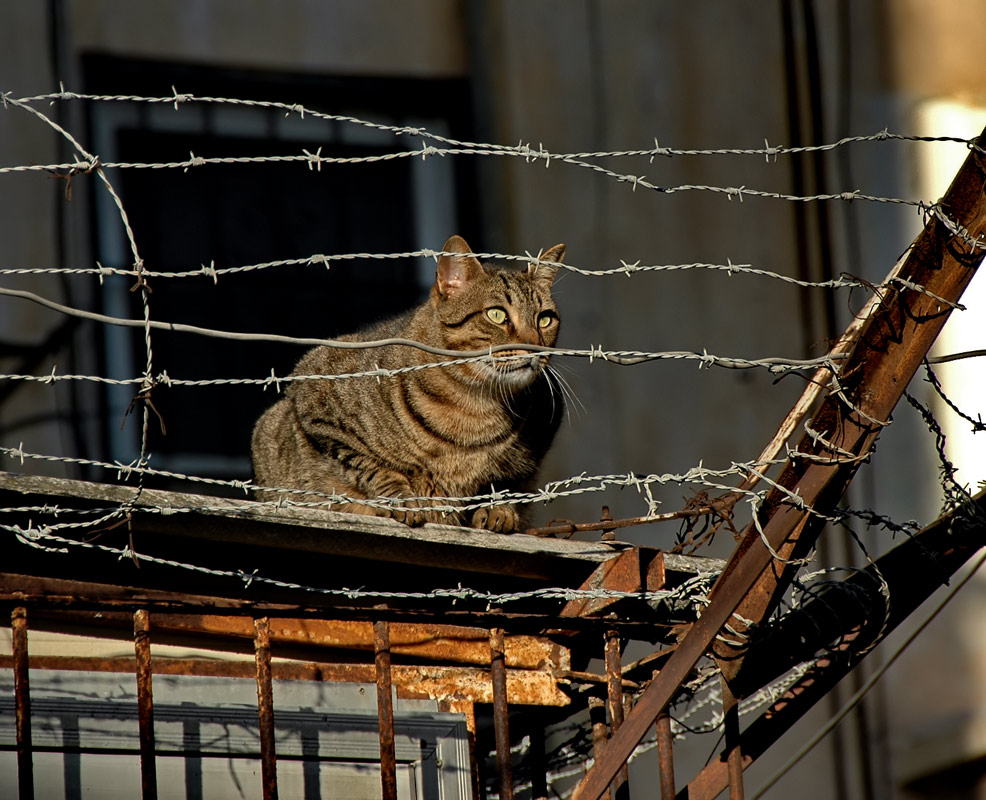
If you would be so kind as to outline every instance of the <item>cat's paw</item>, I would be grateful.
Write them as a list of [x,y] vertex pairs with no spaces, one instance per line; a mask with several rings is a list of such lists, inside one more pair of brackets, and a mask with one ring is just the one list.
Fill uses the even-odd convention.
[[472,516],[471,527],[497,532],[510,533],[520,529],[520,517],[515,507],[510,505],[498,505],[490,507],[484,507],[476,510]]
[[412,527],[417,527],[423,525],[427,520],[427,512],[409,507],[405,509],[394,509],[389,512],[389,516],[402,523]]

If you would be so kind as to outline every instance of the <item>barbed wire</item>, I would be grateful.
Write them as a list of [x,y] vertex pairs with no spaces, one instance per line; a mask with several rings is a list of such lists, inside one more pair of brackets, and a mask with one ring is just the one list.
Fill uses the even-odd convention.
[[[636,600],[654,604],[669,604],[680,610],[683,601],[690,602],[707,593],[709,578],[687,581],[676,587],[664,590],[624,591],[598,588],[588,589],[553,586],[524,591],[496,592],[480,590],[459,584],[453,587],[437,588],[426,591],[391,591],[351,587],[327,587],[288,581],[263,575],[259,567],[249,570],[220,569],[139,552],[130,544],[120,547],[89,540],[69,538],[55,532],[72,526],[68,523],[34,525],[33,521],[26,526],[0,523],[0,529],[12,534],[25,545],[66,555],[74,549],[98,552],[122,560],[131,560],[241,582],[245,588],[257,585],[352,601],[410,601],[423,602],[439,600],[462,601],[477,601],[486,605],[487,612],[497,606],[534,600],[569,601],[580,600]],[[104,526],[115,521],[126,519],[125,513],[114,507],[97,517],[89,524]],[[160,513],[163,509],[138,509],[131,513],[145,512]]]
[[[579,474],[546,483],[543,487],[528,492],[508,491],[494,491],[471,496],[444,497],[440,496],[359,498],[339,493],[328,493],[315,490],[259,486],[250,481],[209,478],[150,467],[147,460],[123,463],[28,452],[20,444],[17,448],[0,446],[0,453],[24,465],[25,460],[56,462],[96,468],[116,474],[117,480],[129,480],[131,476],[143,475],[225,487],[247,494],[259,491],[269,495],[279,495],[280,499],[258,503],[274,509],[290,507],[307,508],[320,508],[347,503],[357,503],[373,507],[406,511],[411,509],[452,512],[495,505],[522,503],[549,503],[562,497],[601,492],[608,488],[635,489],[646,499],[648,488],[657,485],[698,485],[715,491],[734,491],[734,487],[719,481],[732,477],[744,477],[751,471],[772,466],[763,462],[736,463],[720,470],[699,465],[684,472],[646,475],[633,473],[596,475]],[[168,513],[186,511],[230,510],[227,505],[213,509],[201,506],[182,508],[168,506]],[[322,498],[315,501],[294,501],[289,499],[296,496]],[[434,505],[423,509],[420,504],[431,501]],[[756,497],[756,492],[746,491],[747,496]],[[655,511],[656,505],[648,507]]]
[[181,161],[148,163],[138,162],[102,162],[98,160],[8,168],[0,168],[0,173],[32,171],[55,172],[66,171],[72,174],[81,174],[97,168],[110,169],[179,169],[185,172],[192,168],[217,165],[280,163],[305,163],[311,168],[320,169],[322,165],[357,164],[369,164],[406,158],[446,157],[455,155],[470,156],[516,156],[542,158],[549,164],[553,161],[586,168],[631,186],[634,191],[638,188],[652,190],[667,195],[683,192],[707,192],[723,194],[742,201],[745,196],[801,202],[811,202],[837,200],[907,205],[923,210],[931,208],[927,202],[896,197],[867,194],[859,190],[809,195],[798,195],[743,186],[721,186],[702,184],[661,185],[648,180],[646,176],[619,172],[569,156],[521,149],[451,148],[425,147],[420,150],[408,150],[379,155],[357,156],[325,156],[305,150],[299,155],[220,157],[205,157],[190,155],[189,159]]
[[188,93],[179,93],[173,85],[171,97],[147,97],[135,95],[111,95],[89,94],[66,91],[62,85],[60,91],[15,99],[10,91],[0,94],[0,100],[5,108],[7,104],[28,105],[33,103],[65,101],[126,102],[173,105],[177,112],[181,104],[191,103],[231,105],[284,111],[286,117],[296,113],[303,120],[306,115],[314,119],[347,123],[398,135],[409,135],[438,141],[452,146],[513,151],[529,157],[609,158],[616,157],[657,157],[723,155],[747,155],[764,156],[768,161],[779,156],[829,151],[857,143],[891,141],[953,143],[984,152],[978,139],[944,136],[926,136],[892,133],[886,128],[874,134],[844,137],[830,143],[794,147],[772,146],[765,140],[763,148],[676,149],[661,146],[655,137],[654,148],[617,151],[580,152],[565,154],[546,153],[541,146],[535,151],[523,143],[512,146],[464,141],[441,135],[420,127],[400,126],[374,122],[350,116],[325,113],[301,105],[281,102],[193,95]]
[[[878,284],[844,273],[841,277],[822,281],[804,280],[747,264],[735,264],[729,258],[725,264],[704,262],[677,264],[641,264],[639,258],[634,264],[622,259],[619,267],[603,268],[586,268],[571,264],[560,264],[561,269],[585,276],[609,276],[622,274],[629,277],[636,273],[679,272],[697,270],[724,272],[728,275],[749,275],[767,278],[803,288],[883,290],[886,286],[895,284],[915,292],[927,295],[955,309],[964,310],[964,305],[954,303],[931,292],[925,287],[896,276],[891,277],[886,283]],[[523,255],[489,252],[455,253],[429,249],[411,251],[382,253],[314,254],[305,258],[287,259],[230,267],[218,267],[212,262],[195,270],[175,271],[156,271],[143,268],[142,273],[145,279],[166,279],[207,277],[217,286],[219,277],[285,267],[308,266],[320,266],[330,269],[332,262],[344,262],[361,260],[396,260],[425,258],[438,259],[441,255],[473,257],[482,260],[525,262],[537,266],[545,263],[540,260],[541,253]],[[111,276],[134,277],[135,270],[115,267],[106,267],[98,263],[96,267],[61,268],[57,267],[12,267],[0,268],[0,275],[58,274],[63,275],[96,275],[103,286],[104,278]],[[9,289],[5,294],[40,301],[25,294],[19,296]]]
[[[822,433],[805,426],[805,434],[829,455],[821,456],[786,446],[785,458],[733,463],[719,470],[699,465],[680,473],[574,475],[525,492],[489,492],[463,497],[352,497],[341,493],[257,486],[252,481],[212,478],[153,468],[148,434],[152,391],[158,387],[245,386],[280,389],[296,381],[382,379],[426,369],[471,363],[528,359],[530,355],[500,355],[514,344],[468,352],[444,350],[402,338],[361,342],[226,331],[157,320],[151,313],[150,281],[179,279],[212,281],[240,274],[291,267],[325,268],[348,262],[439,258],[444,251],[423,249],[402,252],[325,254],[224,267],[202,264],[196,269],[165,271],[146,268],[120,198],[105,172],[116,170],[189,170],[223,165],[295,163],[317,172],[333,164],[366,164],[396,160],[465,157],[520,158],[531,165],[559,163],[591,171],[630,187],[669,195],[690,192],[716,194],[743,202],[747,197],[792,202],[865,202],[912,207],[979,251],[986,245],[949,217],[938,203],[852,191],[800,195],[747,187],[686,183],[665,186],[646,176],[610,168],[598,161],[699,157],[762,157],[768,163],[779,158],[877,142],[946,143],[985,153],[979,139],[913,136],[884,131],[814,146],[705,149],[653,148],[599,152],[558,153],[522,141],[513,146],[462,141],[418,127],[380,124],[350,116],[327,114],[293,104],[180,94],[174,87],[172,96],[93,95],[62,91],[29,97],[0,96],[3,106],[26,110],[65,139],[76,153],[74,162],[0,166],[0,174],[94,175],[111,198],[123,224],[133,261],[130,267],[3,266],[0,275],[74,275],[95,277],[101,287],[110,277],[134,280],[141,297],[142,319],[127,319],[71,307],[35,293],[0,287],[0,295],[36,303],[68,317],[143,331],[146,357],[142,374],[124,378],[58,372],[56,364],[47,375],[0,373],[0,380],[50,385],[68,381],[135,387],[144,412],[138,457],[127,463],[27,452],[23,447],[0,447],[0,454],[23,465],[28,460],[82,466],[115,476],[131,493],[123,500],[92,509],[49,503],[0,508],[0,520],[15,516],[17,523],[0,522],[0,530],[27,546],[62,556],[82,551],[241,583],[244,588],[262,587],[357,603],[474,603],[491,610],[534,601],[640,600],[675,613],[701,614],[716,572],[699,573],[675,588],[635,592],[553,586],[518,592],[484,591],[460,584],[412,592],[305,584],[263,574],[263,567],[216,569],[188,559],[169,559],[138,552],[133,542],[117,547],[86,536],[133,520],[134,516],[203,514],[252,515],[325,508],[352,503],[386,512],[425,511],[453,514],[503,504],[546,504],[564,498],[616,489],[637,491],[645,508],[645,523],[678,518],[678,513],[661,514],[651,489],[672,484],[737,495],[759,529],[759,507],[767,492],[738,488],[727,481],[754,477],[782,495],[783,501],[828,522],[845,525],[855,520],[896,533],[914,534],[917,523],[895,521],[871,509],[840,508],[823,515],[767,475],[769,469],[790,461],[809,459],[835,464],[865,460],[870,454],[842,451]],[[244,106],[359,126],[422,141],[421,149],[400,149],[371,156],[343,157],[322,155],[320,147],[287,156],[203,157],[190,153],[187,159],[156,162],[105,162],[34,106],[69,101],[173,105],[176,111],[190,103]],[[297,375],[188,379],[155,370],[151,332],[182,333],[222,339],[357,349],[400,346],[414,348],[441,359],[394,369],[377,368],[336,375]],[[668,360],[696,362],[701,368],[760,369],[774,375],[825,369],[831,377],[827,389],[859,414],[841,388],[838,352],[813,359],[732,357],[692,351],[607,350],[600,344],[583,349],[524,346],[529,352],[627,365]],[[696,271],[761,278],[807,289],[919,292],[959,311],[965,307],[932,294],[925,287],[894,277],[878,285],[845,273],[830,280],[810,281],[727,258],[725,263],[648,264],[622,259],[612,268],[564,264],[562,269],[591,278]],[[675,737],[721,730],[722,717],[718,670],[710,662],[689,681],[685,691],[692,696],[671,721]],[[146,499],[145,479],[162,478],[264,495],[247,510],[219,502],[160,505]],[[966,496],[944,451],[944,435],[927,406],[910,399],[936,438],[944,491],[951,502]],[[806,662],[740,704],[744,716],[778,700],[815,662]],[[475,252],[477,259],[540,264],[541,253]],[[586,754],[573,752],[572,765],[549,773],[551,783],[584,771]],[[793,590],[808,594],[826,583],[816,578],[836,567],[800,576]],[[980,431],[984,425],[950,402],[929,368],[929,380],[944,402]],[[930,363],[983,356],[986,351],[976,350],[930,359]],[[653,736],[636,748],[632,759],[657,746]],[[793,562],[806,569],[815,556]]]
[[[9,91],[0,95],[4,109],[12,105],[48,119],[31,105],[40,101],[75,100],[161,104],[173,104],[177,112],[181,103],[216,103],[282,110],[286,113],[348,123],[400,135],[410,135],[444,143],[450,147],[440,148],[425,144],[419,149],[372,156],[346,157],[321,156],[320,147],[314,154],[305,149],[300,155],[201,158],[190,154],[189,160],[154,164],[116,163],[117,168],[188,169],[208,164],[305,162],[310,169],[320,169],[323,163],[369,163],[400,158],[458,155],[523,157],[527,162],[543,160],[547,168],[553,162],[566,163],[603,174],[619,182],[665,194],[696,191],[723,194],[730,198],[758,197],[799,202],[831,201],[861,201],[912,206],[924,214],[932,215],[976,248],[986,250],[986,241],[972,239],[935,204],[923,201],[866,194],[858,190],[802,196],[741,186],[727,187],[698,184],[662,186],[649,181],[645,176],[616,172],[585,158],[593,158],[647,155],[652,160],[658,156],[685,155],[763,155],[768,162],[779,155],[829,150],[866,140],[950,141],[981,153],[983,149],[977,139],[960,139],[953,137],[925,137],[893,135],[886,131],[867,137],[848,137],[836,142],[810,148],[773,148],[766,144],[764,148],[676,151],[660,147],[656,140],[654,150],[580,154],[559,154],[545,150],[540,144],[537,150],[522,142],[513,147],[460,141],[433,133],[423,128],[375,123],[344,115],[323,114],[296,104],[197,96],[179,93],[173,88],[173,96],[152,98],[129,95],[88,95],[64,91],[17,99]],[[58,165],[36,165],[0,168],[0,172],[34,170],[56,171],[67,170],[69,175],[95,171],[102,175],[103,166],[98,159],[77,146],[77,150],[85,157],[82,161]]]
[[[412,347],[432,355],[445,356],[445,360],[392,369],[379,368],[337,375],[276,376],[260,379],[230,379],[186,381],[171,378],[162,373],[160,382],[170,385],[208,385],[216,383],[249,383],[269,385],[301,380],[339,380],[360,377],[377,378],[480,361],[507,361],[528,359],[532,353],[589,358],[590,363],[596,359],[619,365],[633,365],[655,360],[688,360],[700,362],[699,367],[717,366],[734,369],[763,368],[775,375],[794,370],[815,370],[820,367],[827,367],[836,372],[835,362],[843,356],[828,355],[813,359],[789,359],[778,357],[751,359],[717,356],[706,352],[605,350],[601,345],[582,349],[560,348],[534,344],[524,344],[524,354],[495,356],[499,353],[516,352],[517,344],[509,343],[473,351],[444,349],[405,338],[354,341],[290,336],[275,334],[234,332],[151,319],[138,320],[126,319],[69,307],[28,291],[0,287],[0,295],[26,299],[66,315],[122,327],[136,327],[240,341],[275,342],[295,345],[318,346],[322,345],[338,349],[362,350],[393,346]],[[44,377],[45,381],[79,379],[83,376],[58,376],[53,373]]]
[[[620,180],[632,180],[634,185],[669,192],[698,189],[720,192],[743,199],[744,195],[774,197],[793,201],[819,199],[870,199],[918,206],[924,213],[938,217],[957,237],[969,234],[944,216],[936,205],[896,198],[881,198],[856,192],[806,197],[735,187],[697,186],[659,187],[642,179],[581,162],[588,158],[646,156],[650,158],[683,155],[762,155],[768,160],[782,155],[827,150],[862,142],[896,140],[950,142],[983,152],[977,141],[948,137],[921,137],[892,134],[885,130],[872,136],[848,137],[829,144],[805,148],[766,147],[749,149],[677,150],[662,147],[655,141],[655,149],[569,154],[548,152],[541,146],[535,151],[522,143],[514,147],[464,142],[436,135],[424,129],[380,124],[345,116],[322,114],[302,107],[264,101],[243,101],[227,98],[196,97],[178,94],[164,98],[90,95],[62,92],[17,99],[8,92],[3,95],[3,106],[13,105],[29,111],[65,138],[82,158],[76,162],[51,165],[31,165],[0,168],[0,172],[66,170],[71,174],[96,172],[110,193],[123,221],[134,260],[133,269],[107,268],[97,262],[96,268],[3,268],[0,274],[56,273],[96,275],[101,283],[109,275],[136,276],[143,298],[143,320],[121,319],[69,307],[32,293],[0,288],[2,294],[27,299],[65,314],[109,324],[144,328],[148,363],[143,377],[109,378],[91,375],[57,374],[57,365],[46,375],[2,374],[0,379],[50,384],[60,381],[90,381],[112,385],[140,385],[139,398],[145,398],[141,456],[133,465],[108,464],[82,459],[52,459],[117,469],[119,478],[125,473],[166,475],[194,481],[195,477],[151,469],[146,466],[148,395],[153,386],[258,385],[280,389],[282,384],[294,381],[392,377],[411,371],[484,360],[489,361],[524,359],[525,355],[496,356],[497,351],[510,349],[509,345],[473,353],[443,350],[408,340],[391,339],[372,342],[343,342],[335,340],[231,332],[163,322],[150,317],[147,279],[206,276],[218,283],[218,276],[291,265],[319,265],[329,268],[333,262],[363,259],[438,258],[443,252],[427,249],[397,253],[357,253],[322,255],[217,269],[213,263],[194,271],[168,272],[147,270],[141,259],[122,204],[102,170],[117,168],[190,168],[210,163],[305,160],[310,169],[320,169],[322,164],[340,160],[305,151],[300,156],[203,159],[194,156],[186,161],[151,164],[133,163],[102,163],[99,157],[88,152],[68,132],[31,106],[41,101],[80,100],[114,102],[171,103],[177,110],[181,104],[192,102],[255,106],[375,128],[395,134],[418,136],[443,143],[449,147],[383,154],[380,158],[453,154],[484,154],[519,155],[530,161],[565,161],[604,172]],[[190,380],[170,377],[166,372],[152,374],[151,329],[190,333],[247,341],[274,341],[300,345],[324,345],[359,349],[397,345],[414,347],[450,359],[395,369],[375,369],[339,375],[271,375],[264,378],[219,378]],[[531,347],[530,351],[603,360],[618,364],[634,364],[661,359],[699,361],[699,367],[716,366],[738,369],[763,368],[774,374],[825,367],[832,372],[835,390],[840,395],[836,355],[807,360],[775,358],[743,359],[686,351],[649,352],[604,350],[600,344],[584,350]],[[888,284],[876,286],[851,276],[825,281],[804,281],[745,264],[710,264],[644,265],[623,260],[620,267],[597,270],[566,264],[573,273],[596,276],[701,269],[762,276],[808,288],[867,288],[880,293]],[[475,253],[478,258],[527,261],[538,265],[541,254]],[[459,500],[482,502],[512,502],[519,498],[478,496]],[[206,482],[223,484],[249,491],[252,487],[249,482],[202,479]],[[557,493],[543,491],[521,499],[536,502],[553,500]],[[925,288],[894,278],[900,288],[930,294]],[[10,456],[24,458],[23,447],[2,449]],[[835,451],[838,459],[859,459],[867,457]],[[788,448],[788,457],[820,458],[811,454],[800,454]],[[396,501],[383,497],[381,507],[388,507]],[[366,162],[362,159],[342,159],[350,163]],[[279,502],[297,504],[296,500],[282,498]],[[954,308],[961,305],[936,298]],[[329,502],[339,502],[335,495],[325,498]],[[708,488],[730,488],[706,483]],[[756,502],[757,494],[750,492],[751,502]]]
[[[145,269],[144,274],[149,279],[171,279],[205,277],[217,285],[219,277],[286,267],[306,266],[330,268],[333,262],[397,260],[425,258],[436,259],[443,255],[469,256],[486,261],[541,263],[538,255],[488,252],[452,253],[427,248],[412,251],[381,253],[314,254],[304,258],[282,259],[254,264],[229,267],[216,267],[214,262],[194,270],[160,271]],[[827,289],[858,288],[873,289],[872,283],[845,274],[840,278],[822,281],[804,280],[727,259],[726,263],[697,262],[682,264],[641,264],[639,260],[633,263],[621,260],[619,267],[601,268],[588,268],[566,263],[559,265],[561,269],[585,276],[632,275],[636,273],[677,272],[695,270],[721,271],[731,275],[752,275],[769,278],[804,288],[822,288]],[[57,267],[0,267],[0,275],[56,274],[71,275],[95,275],[102,282],[105,277],[114,276],[133,277],[133,270],[105,266],[98,264],[94,267],[61,268]],[[921,287],[913,285],[914,291],[926,291]]]
[[[781,156],[826,151],[858,143],[887,141],[948,142],[983,152],[978,139],[909,136],[882,131],[869,136],[848,137],[823,145],[792,148],[772,146],[765,141],[763,148],[702,150],[676,150],[655,144],[653,149],[571,153],[557,153],[521,143],[511,146],[461,141],[420,128],[376,123],[344,115],[325,114],[298,105],[182,94],[173,88],[173,96],[91,95],[67,91],[18,98],[3,92],[2,105],[23,109],[45,123],[66,140],[80,157],[75,162],[41,165],[18,165],[0,168],[0,174],[27,171],[95,173],[111,195],[123,223],[134,261],[132,268],[69,268],[7,267],[0,270],[5,275],[48,273],[97,275],[101,285],[107,276],[135,277],[142,296],[143,319],[125,319],[69,307],[36,294],[0,287],[0,294],[29,300],[64,314],[101,323],[143,329],[147,356],[144,374],[127,379],[77,374],[58,374],[56,364],[47,375],[0,374],[2,380],[51,384],[62,381],[89,381],[109,385],[140,387],[136,398],[143,401],[144,421],[139,459],[129,465],[51,457],[55,460],[113,469],[121,476],[165,475],[191,481],[202,480],[248,491],[255,488],[249,482],[203,479],[149,468],[147,432],[151,390],[157,386],[253,385],[277,388],[295,381],[389,378],[413,371],[481,361],[528,359],[528,355],[496,355],[513,347],[508,345],[473,352],[449,351],[404,339],[357,342],[224,331],[152,319],[147,280],[206,277],[217,283],[219,276],[293,265],[325,266],[342,261],[441,257],[442,251],[426,249],[396,253],[351,253],[282,260],[224,268],[203,265],[197,270],[171,272],[147,270],[141,258],[121,200],[104,174],[108,169],[189,169],[207,164],[304,161],[310,169],[321,169],[322,163],[366,163],[370,160],[457,154],[522,156],[529,162],[566,162],[600,171],[619,180],[668,193],[689,190],[722,192],[742,200],[745,195],[800,201],[823,199],[866,199],[912,205],[940,219],[956,237],[969,233],[949,220],[936,204],[852,192],[808,197],[737,187],[686,185],[662,188],[639,177],[609,170],[586,159],[691,156],[705,155],[762,156],[769,162]],[[192,155],[188,160],[156,163],[106,162],[86,149],[67,131],[33,106],[61,101],[118,102],[173,105],[176,111],[186,103],[217,104],[262,108],[380,130],[398,136],[415,136],[441,145],[354,159],[329,157],[305,149],[300,155],[205,159]],[[151,330],[189,333],[241,341],[264,341],[361,349],[388,346],[411,346],[443,359],[394,369],[377,368],[338,375],[300,375],[222,378],[186,379],[152,371]],[[608,350],[593,345],[586,349],[528,347],[529,351],[630,365],[656,360],[696,360],[700,368],[714,366],[736,369],[762,368],[773,374],[824,368],[831,372],[834,391],[848,403],[838,381],[838,353],[809,360],[777,358],[744,359],[687,351],[642,351]],[[703,269],[764,277],[807,288],[866,288],[878,293],[893,284],[904,290],[929,293],[925,288],[897,278],[876,286],[850,275],[826,281],[805,281],[728,259],[726,264],[705,263],[650,265],[622,260],[620,267],[597,269],[565,265],[573,273],[596,276]],[[540,254],[474,253],[475,257],[540,264]],[[508,496],[459,498],[466,503],[513,502],[519,498]],[[521,498],[526,502],[549,502],[558,493],[544,490]],[[279,503],[301,504],[291,493],[310,497],[318,493],[273,489],[283,493]],[[841,452],[822,442],[837,457],[821,459],[834,462],[868,457]],[[766,481],[756,467],[735,468],[728,474],[754,474]],[[24,460],[23,446],[0,451]],[[787,447],[788,458],[821,458],[813,454],[801,454]],[[382,507],[392,507],[394,498],[381,498]],[[749,492],[750,503],[758,502],[758,494]],[[340,501],[334,494],[319,503]],[[936,298],[951,307],[962,308],[959,304]],[[706,488],[730,488],[705,482]],[[654,479],[653,475],[642,484],[646,489]]]

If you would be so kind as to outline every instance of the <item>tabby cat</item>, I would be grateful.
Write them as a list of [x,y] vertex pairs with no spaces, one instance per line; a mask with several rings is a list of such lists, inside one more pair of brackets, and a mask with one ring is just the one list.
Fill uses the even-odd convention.
[[[496,491],[524,491],[534,487],[537,469],[557,430],[564,404],[544,354],[530,354],[529,358],[474,362],[402,372],[396,376],[294,381],[279,400],[256,423],[251,444],[257,485],[342,494],[356,501],[380,497],[419,499],[402,503],[408,510],[372,507],[358,502],[337,503],[333,510],[393,517],[411,525],[436,521],[504,532],[520,529],[524,510],[516,505],[488,505],[472,511],[436,511],[427,506],[450,504],[433,498],[470,497]],[[341,340],[365,341],[397,337],[448,350],[483,350],[505,343],[519,346],[496,355],[521,355],[526,344],[555,345],[561,321],[550,291],[566,249],[559,244],[540,255],[540,265],[480,263],[460,236],[451,236],[438,260],[436,280],[427,301],[417,308]],[[296,366],[293,375],[330,375],[417,366],[447,359],[405,345],[372,349],[342,349],[320,346],[307,353]],[[318,495],[300,495],[301,500],[326,500]],[[259,492],[258,496],[272,500],[276,494]]]

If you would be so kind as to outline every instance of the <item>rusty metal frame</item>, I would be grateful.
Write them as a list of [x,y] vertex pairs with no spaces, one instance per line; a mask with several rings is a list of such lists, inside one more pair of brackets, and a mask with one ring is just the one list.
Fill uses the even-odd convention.
[[[621,643],[619,635],[615,630],[610,630],[605,633],[604,650],[604,657],[607,681],[607,707],[609,718],[609,729],[614,736],[624,721],[624,699],[621,656]],[[628,768],[625,764],[617,774],[610,788],[611,796],[616,800],[627,800],[629,789],[629,777]]]
[[[14,668],[17,682],[18,740],[21,767],[20,792],[23,798],[31,797],[30,696],[27,682],[28,666],[38,669],[136,672],[142,797],[156,797],[156,781],[152,674],[189,674],[256,678],[263,798],[272,800],[278,796],[272,683],[275,678],[377,683],[383,798],[397,797],[392,689],[411,697],[434,695],[437,686],[459,699],[445,703],[445,710],[464,711],[471,720],[470,731],[475,735],[473,703],[493,703],[499,733],[497,749],[504,786],[512,787],[508,717],[510,704],[537,705],[563,702],[556,685],[570,673],[566,648],[531,635],[506,635],[504,628],[482,629],[427,624],[347,621],[193,614],[182,613],[183,594],[174,593],[165,605],[168,610],[151,613],[141,606],[126,612],[139,598],[118,602],[101,612],[98,585],[79,582],[89,598],[85,604],[65,603],[73,594],[73,581],[24,577],[24,590],[11,593],[34,608],[31,627],[52,631],[134,639],[134,657],[28,656],[26,605],[17,605],[12,612],[13,656],[0,656],[0,668]],[[157,642],[190,644],[245,654],[247,643],[253,649],[254,661],[150,657],[151,636]],[[288,653],[300,643],[342,655],[348,649],[354,660],[347,663],[272,662],[274,644],[285,647]],[[437,660],[436,666],[391,664],[391,654],[396,651],[405,657]],[[472,767],[474,791],[480,787],[473,744]],[[111,597],[119,596],[119,586],[105,587]],[[0,577],[0,587],[13,577],[7,574]],[[373,654],[371,663],[365,663],[368,647]],[[190,597],[197,606],[201,598]]]
[[[742,770],[754,762],[887,637],[936,590],[948,584],[951,577],[986,544],[986,492],[979,493],[971,504],[941,518],[839,584],[831,584],[801,606],[797,612],[762,630],[736,682],[746,696],[821,650],[812,667],[788,690],[743,731]],[[700,771],[681,795],[681,800],[713,800],[727,787],[727,755],[725,751]]]
[[[840,499],[863,459],[869,457],[878,435],[982,260],[986,221],[983,152],[974,147],[909,252],[842,338],[848,354],[836,375],[815,377],[831,388],[810,422],[810,429],[822,435],[805,434],[710,593],[710,603],[641,697],[621,728],[575,790],[572,800],[598,800],[679,689],[691,669],[712,648],[727,682],[740,670],[743,648],[715,641],[720,631],[732,619],[739,634],[766,617],[789,584],[797,561],[812,545],[824,525],[825,517]],[[986,130],[978,141],[986,142]]]

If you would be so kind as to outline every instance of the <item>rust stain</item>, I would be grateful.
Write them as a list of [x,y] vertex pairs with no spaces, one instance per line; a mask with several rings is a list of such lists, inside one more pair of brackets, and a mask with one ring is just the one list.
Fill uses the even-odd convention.
[[[467,701],[475,703],[493,703],[492,686],[488,670],[473,668],[402,667],[394,666],[394,684],[417,696],[450,701]],[[506,669],[507,700],[510,705],[567,706],[571,700],[559,687],[553,675],[549,673]]]

